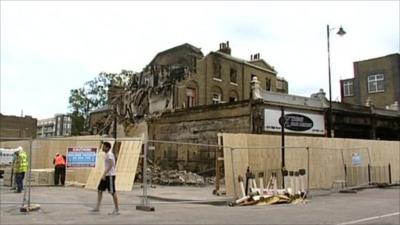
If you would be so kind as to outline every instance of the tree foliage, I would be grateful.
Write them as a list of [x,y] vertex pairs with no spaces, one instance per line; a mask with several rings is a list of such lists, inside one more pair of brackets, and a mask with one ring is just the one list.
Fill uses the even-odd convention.
[[70,90],[69,104],[69,108],[71,112],[71,116],[73,121],[73,130],[72,134],[75,135],[88,130],[89,122],[89,115],[91,111],[104,107],[107,103],[107,92],[110,85],[120,86],[125,88],[129,86],[129,83],[134,74],[133,71],[123,70],[119,73],[110,73],[102,72],[96,77],[92,80],[85,82],[83,87],[75,89]]

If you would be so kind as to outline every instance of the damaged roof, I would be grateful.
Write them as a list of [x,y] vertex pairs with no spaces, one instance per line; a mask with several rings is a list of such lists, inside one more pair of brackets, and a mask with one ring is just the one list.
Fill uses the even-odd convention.
[[184,44],[176,46],[171,48],[158,53],[157,54],[151,61],[149,64],[150,65],[152,65],[157,58],[159,56],[176,50],[180,48],[187,48],[191,50],[196,53],[201,54],[199,55],[204,56],[200,48],[198,48],[188,43],[184,43]]

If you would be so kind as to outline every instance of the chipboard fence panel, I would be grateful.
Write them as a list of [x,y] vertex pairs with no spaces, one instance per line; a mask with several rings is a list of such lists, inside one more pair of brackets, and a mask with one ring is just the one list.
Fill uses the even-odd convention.
[[116,190],[121,191],[131,191],[133,186],[134,181],[140,155],[142,147],[142,141],[123,141],[120,150],[118,160],[116,166]]
[[[306,181],[311,189],[318,188],[331,188],[333,184],[336,180],[347,180],[351,181],[349,185],[363,184],[371,179],[371,182],[381,180],[385,177],[388,170],[384,169],[379,170],[379,167],[386,168],[391,164],[391,172],[392,182],[400,182],[400,142],[394,141],[367,140],[315,137],[285,136],[285,169],[296,171],[300,169],[306,169],[308,180]],[[245,177],[247,167],[254,171],[280,170],[282,161],[281,158],[281,135],[273,135],[239,134],[222,133],[223,142],[224,146],[224,158],[226,189],[228,195],[232,197],[235,193],[235,189],[239,191],[239,185],[237,180],[239,175]],[[368,164],[374,168],[371,172],[372,179],[367,177],[363,168],[368,167]],[[351,168],[346,175],[345,166]]]

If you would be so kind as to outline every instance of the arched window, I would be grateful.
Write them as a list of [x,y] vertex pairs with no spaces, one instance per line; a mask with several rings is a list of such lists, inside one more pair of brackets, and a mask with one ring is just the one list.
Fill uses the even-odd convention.
[[222,103],[223,97],[222,93],[222,89],[220,87],[214,86],[212,89],[211,96],[211,100],[212,104],[217,104]]
[[239,100],[238,94],[235,90],[231,90],[229,93],[229,102],[234,102]]

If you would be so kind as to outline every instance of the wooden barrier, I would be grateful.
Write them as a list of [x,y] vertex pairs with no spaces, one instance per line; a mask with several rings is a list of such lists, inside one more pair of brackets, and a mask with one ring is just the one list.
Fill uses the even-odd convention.
[[[85,185],[89,189],[96,189],[104,169],[104,154],[101,150],[100,141],[99,142],[100,136],[82,136],[78,137],[67,137],[55,140],[34,140],[32,143],[32,158],[31,162],[32,172],[32,178],[35,183],[34,185],[41,185],[45,183],[44,179],[43,170],[48,171],[53,171],[53,177],[47,179],[49,184],[44,185],[52,185],[54,182],[54,169],[53,160],[57,152],[58,153],[66,155],[68,147],[97,147],[97,152],[96,167],[92,168],[66,168],[66,183]],[[117,176],[116,183],[116,189],[123,191],[130,191],[132,188],[135,176],[139,156],[141,149],[142,141],[122,141],[121,146],[116,155],[118,154],[116,169]],[[6,141],[4,142],[0,142],[0,147],[9,148],[16,148],[19,146],[23,147],[29,156],[30,141]],[[41,173],[40,180],[38,171],[42,171]],[[140,138],[140,140],[144,138],[143,133]],[[113,145],[115,141],[109,141]],[[10,182],[7,178],[5,182]]]
[[[65,137],[61,139],[53,140],[40,140],[40,139],[32,141],[32,159],[30,163],[33,170],[40,169],[54,169],[53,160],[56,153],[67,155],[67,147],[95,147],[99,149],[100,144],[99,140],[100,136],[80,136],[78,137]],[[74,182],[85,184],[89,175],[91,168],[67,168],[66,173],[66,183],[71,182],[76,183]],[[19,146],[23,147],[24,151],[29,155],[30,143],[29,141],[5,141],[0,143],[0,147],[7,148],[16,148]]]
[[[345,180],[345,176],[344,165],[353,165],[353,155],[358,154],[361,160],[357,165],[364,167],[369,164],[373,166],[387,166],[391,163],[391,175],[393,182],[400,182],[400,141],[389,141],[331,138],[295,136],[287,136],[285,139],[285,164],[287,170],[296,170],[309,168],[308,172],[310,177],[309,184],[309,188],[331,188],[334,180]],[[223,137],[224,146],[233,147],[234,149],[224,147],[224,162],[226,189],[228,195],[233,197],[235,186],[238,191],[239,187],[237,180],[238,175],[245,176],[245,172],[248,166],[253,170],[265,171],[281,168],[281,135],[230,134],[228,133],[218,134]]]

